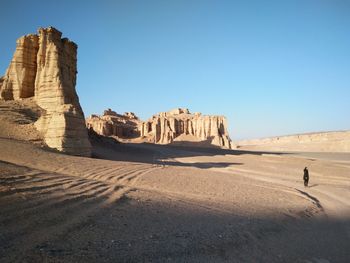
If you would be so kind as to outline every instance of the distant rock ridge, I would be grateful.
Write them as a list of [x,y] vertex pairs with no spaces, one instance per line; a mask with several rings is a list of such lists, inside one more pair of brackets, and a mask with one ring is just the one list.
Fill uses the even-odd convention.
[[138,128],[141,122],[135,114],[131,112],[127,112],[123,114],[118,114],[110,109],[106,109],[101,116],[93,114],[88,118],[86,120],[86,124],[89,129],[93,129],[97,134],[105,136],[116,136],[120,138],[135,138],[140,136],[140,131],[139,133]]
[[194,142],[204,142],[208,145],[213,145],[230,149],[232,146],[227,130],[227,122],[225,116],[217,116],[203,115],[200,113],[191,114],[189,110],[184,108],[177,108],[167,112],[162,112],[155,115],[147,121],[143,122],[136,116],[132,113],[126,113],[122,115],[116,113],[110,109],[106,110],[102,116],[94,115],[90,116],[86,121],[88,128],[92,129],[100,135],[111,136],[117,136],[121,138],[134,138],[138,137],[152,143],[161,144],[169,144],[175,142],[185,141]]
[[11,62],[5,74],[0,80],[0,98],[6,100],[16,100],[33,97],[35,101],[45,112],[35,124],[36,128],[42,133],[45,143],[50,147],[71,154],[85,156],[91,156],[91,147],[86,130],[84,116],[75,88],[76,83],[77,65],[77,45],[66,38],[61,38],[63,33],[52,27],[38,29],[38,35],[32,34],[21,37],[17,40],[16,49]]
[[237,141],[238,147],[247,149],[248,150],[255,150],[278,151],[292,151],[315,152],[350,152],[350,131],[334,131],[330,132],[319,132],[300,134],[273,137],[257,139],[245,140]]

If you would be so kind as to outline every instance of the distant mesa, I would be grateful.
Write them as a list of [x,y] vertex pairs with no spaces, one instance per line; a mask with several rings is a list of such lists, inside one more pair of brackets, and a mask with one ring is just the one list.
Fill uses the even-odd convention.
[[84,116],[75,88],[76,83],[77,65],[77,45],[66,38],[61,38],[62,33],[53,27],[39,28],[38,35],[32,34],[21,37],[17,40],[17,46],[11,62],[4,76],[0,78],[0,98],[4,100],[20,100],[28,98],[33,98],[36,104],[41,108],[43,113],[40,118],[36,121],[35,126],[42,135],[44,142],[50,147],[71,154],[85,156],[91,156],[91,147],[86,130]]
[[333,132],[328,132],[308,133],[292,135],[274,137],[258,139],[247,140],[237,141],[238,148],[247,150],[266,151],[280,151],[285,152],[285,151],[308,152],[350,152],[350,131],[331,131]]
[[181,108],[177,108],[167,112],[162,112],[155,115],[147,121],[141,121],[134,113],[130,112],[122,114],[118,114],[110,109],[104,111],[103,116],[91,115],[86,121],[87,127],[94,130],[98,134],[106,136],[116,136],[125,139],[137,139],[158,144],[167,144],[174,143],[181,144],[181,142],[191,142],[203,146],[216,146],[231,149],[232,144],[227,131],[227,122],[225,116],[217,116],[203,115],[200,113],[191,114],[188,109]]

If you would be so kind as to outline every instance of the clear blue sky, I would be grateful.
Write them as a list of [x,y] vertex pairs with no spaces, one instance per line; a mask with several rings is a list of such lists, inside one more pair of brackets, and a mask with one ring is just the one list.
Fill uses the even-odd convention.
[[306,132],[350,129],[350,1],[326,0],[258,1],[174,1],[131,1],[67,1],[3,0],[1,4],[0,27],[1,36],[0,47],[0,74],[4,73],[14,52],[16,39],[24,34],[35,33],[38,27],[54,26],[69,38],[78,44],[78,75],[77,90],[86,116],[92,113],[100,113],[106,108],[112,108],[118,112],[133,111],[144,120],[156,113],[178,107],[184,107],[207,114],[222,114],[228,118],[230,134],[233,139],[240,139]]

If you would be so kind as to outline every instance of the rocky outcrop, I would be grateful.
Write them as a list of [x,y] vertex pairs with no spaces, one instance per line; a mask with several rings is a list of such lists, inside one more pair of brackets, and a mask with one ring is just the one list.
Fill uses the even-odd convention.
[[137,139],[140,141],[144,141],[159,144],[165,144],[185,142],[193,143],[198,146],[208,146],[213,145],[231,149],[231,142],[227,130],[227,122],[225,117],[221,116],[204,116],[199,113],[191,114],[188,109],[177,108],[168,112],[162,112],[153,116],[152,118],[145,122],[141,121],[133,112],[127,112],[122,115],[115,112],[110,109],[104,111],[103,115],[92,115],[86,119],[86,124],[88,128],[100,135],[107,136],[116,136],[125,139]]
[[0,95],[3,100],[15,100],[23,98],[34,97],[35,101],[45,112],[35,124],[37,128],[42,134],[45,142],[48,146],[70,154],[86,156],[90,156],[91,152],[91,147],[88,137],[83,113],[75,89],[77,69],[77,45],[66,38],[61,39],[62,33],[53,27],[47,28],[40,28],[37,35],[29,35],[22,37],[17,40],[17,47],[10,65],[0,83]]
[[249,140],[243,140],[237,142],[239,148],[250,150],[269,151],[291,151],[314,152],[350,152],[350,131],[337,131],[333,132],[329,132],[311,133],[283,136]]
[[92,115],[86,119],[86,124],[88,128],[94,130],[97,134],[105,136],[116,136],[120,138],[126,138],[126,139],[139,137],[140,135],[138,128],[141,122],[137,116],[131,112],[127,112],[123,114],[125,115],[118,114],[110,109],[106,109],[102,116],[96,115]]
[[37,54],[39,46],[39,39],[37,35],[30,34],[19,38],[16,44],[16,49],[9,67],[8,68],[3,79],[1,87],[1,97],[6,100],[16,100],[21,98],[25,98],[34,96],[34,84],[36,75],[37,61]]
[[[3,84],[4,80],[4,77],[0,77],[0,93],[1,93],[1,88]],[[0,98],[2,98],[1,95],[1,94],[0,94]]]
[[178,137],[187,138],[182,135],[189,135],[186,137],[196,141],[205,141],[213,145],[227,148],[231,148],[231,142],[227,130],[227,122],[225,116],[214,116],[202,115],[199,113],[191,114],[188,109],[177,108],[168,112],[163,112],[153,116],[150,120],[143,122],[140,126],[140,136],[151,138],[154,143],[164,144],[173,143]]

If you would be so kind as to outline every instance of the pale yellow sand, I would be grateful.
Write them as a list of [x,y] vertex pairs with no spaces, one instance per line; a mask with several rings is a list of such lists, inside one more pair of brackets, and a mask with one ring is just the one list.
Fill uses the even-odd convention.
[[[141,144],[116,144],[104,142],[94,142],[94,156],[105,160],[68,156],[43,149],[21,141],[1,138],[0,143],[0,262],[211,262],[345,262],[349,261],[350,241],[350,163],[346,156],[340,160],[323,160],[297,155],[250,153],[212,149],[190,148]],[[310,172],[310,188],[304,188],[302,181],[302,169],[308,165]]]
[[[27,109],[33,106],[29,99],[17,102],[8,102],[0,104],[0,262],[261,262],[350,262],[350,153],[295,153],[291,154],[235,151],[194,147],[195,143],[186,147],[130,143],[117,144],[110,140],[93,137],[94,158],[86,158],[64,155],[42,147],[41,135],[34,131],[33,123],[38,117],[38,112]],[[310,167],[310,188],[305,188],[301,180],[304,166]]]

